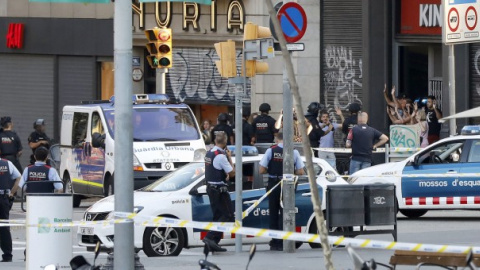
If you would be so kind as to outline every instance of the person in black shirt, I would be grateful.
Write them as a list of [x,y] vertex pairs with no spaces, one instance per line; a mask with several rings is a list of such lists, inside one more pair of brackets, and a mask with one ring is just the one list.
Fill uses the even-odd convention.
[[21,141],[16,132],[13,131],[13,123],[11,117],[7,117],[0,118],[0,123],[3,129],[0,133],[0,154],[1,158],[11,161],[14,165],[19,171],[23,171],[22,167],[19,161],[19,157],[21,156],[23,148],[21,142]]
[[[320,139],[331,131],[331,129],[324,131],[318,126],[314,126],[310,121],[310,120],[306,118],[305,123],[307,128],[307,132],[309,139],[311,148],[318,148],[319,146]],[[313,150],[314,156],[318,158],[318,150]]]
[[317,102],[312,102],[308,107],[306,115],[305,113],[305,118],[309,120],[313,127],[319,126],[318,115],[318,114],[321,108],[322,110],[324,106]]
[[254,143],[254,139],[253,141],[254,135],[254,131],[252,126],[248,121],[250,114],[250,110],[248,109],[244,109],[242,114],[243,118],[242,123],[242,145],[253,145]]
[[437,121],[442,118],[442,112],[441,110],[437,108],[436,100],[435,96],[428,96],[427,101],[427,105],[425,109],[427,124],[428,122],[428,143],[431,144],[439,140],[440,138],[441,123]]
[[360,104],[356,103],[352,103],[348,106],[348,110],[349,110],[351,114],[350,117],[346,118],[342,125],[342,132],[344,133],[345,137],[349,134],[350,130],[357,124],[357,115],[361,108]]
[[261,113],[261,115],[257,116],[254,120],[252,124],[254,130],[255,138],[255,143],[273,143],[274,137],[278,131],[275,127],[275,119],[268,115],[271,108],[268,103],[263,103],[259,106],[259,110]]
[[32,166],[35,162],[34,154],[36,149],[41,146],[43,146],[48,149],[50,148],[50,142],[51,142],[50,138],[46,135],[45,130],[45,123],[44,119],[37,119],[33,124],[34,131],[31,133],[28,139],[29,145],[32,150],[32,153],[30,159],[30,163]]
[[368,119],[368,115],[365,111],[358,114],[358,125],[354,126],[349,133],[347,137],[346,146],[348,148],[352,148],[352,157],[351,157],[349,174],[351,175],[357,171],[371,166],[372,160],[372,151],[376,150],[377,147],[382,145],[386,143],[389,139],[386,135],[375,129],[367,125]]
[[214,143],[216,136],[216,134],[220,131],[225,132],[227,136],[227,145],[232,145],[235,143],[234,140],[234,133],[232,127],[227,124],[228,119],[228,115],[225,113],[220,113],[217,120],[218,124],[212,129],[211,134],[212,140]]

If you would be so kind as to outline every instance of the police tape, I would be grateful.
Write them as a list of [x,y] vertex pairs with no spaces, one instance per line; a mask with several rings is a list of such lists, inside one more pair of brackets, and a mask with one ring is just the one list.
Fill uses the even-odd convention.
[[246,218],[264,199],[270,195],[273,190],[277,188],[281,184],[283,180],[281,181],[280,181],[272,188],[268,191],[261,197],[257,200],[252,202],[254,203],[242,213],[242,219]]
[[[132,222],[137,226],[150,227],[170,227],[191,228],[203,230],[211,230],[220,232],[240,235],[296,241],[321,244],[320,237],[318,234],[312,234],[254,228],[233,226],[233,223],[225,223],[203,222],[182,220],[164,217],[141,217],[134,213],[115,212],[115,217],[119,217],[119,219],[100,221],[84,221],[63,223],[41,224],[23,224],[15,223],[11,225],[17,226],[36,227],[42,228],[47,227],[64,227],[87,226],[97,225],[108,226],[119,223]],[[445,253],[460,253],[467,254],[471,249],[474,254],[480,254],[480,247],[415,243],[406,243],[391,241],[384,241],[368,239],[353,238],[349,238],[342,236],[328,236],[329,243],[333,245],[350,245],[356,248],[364,248],[388,250],[396,250]]]

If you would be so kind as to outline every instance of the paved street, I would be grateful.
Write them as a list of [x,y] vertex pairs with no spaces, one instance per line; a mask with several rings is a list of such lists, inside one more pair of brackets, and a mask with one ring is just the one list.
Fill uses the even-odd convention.
[[[426,216],[416,220],[407,219],[399,214],[399,241],[405,242],[480,246],[480,228],[478,224],[480,217],[480,211],[430,211]],[[257,253],[251,264],[249,269],[324,269],[323,252],[319,249],[314,250],[305,244],[295,253],[291,254],[269,251],[267,245],[258,245]],[[140,251],[140,260],[146,269],[198,269],[198,260],[202,258],[202,247],[188,250],[184,250],[178,257],[156,258],[148,258]],[[212,262],[216,263],[223,269],[244,269],[248,258],[248,246],[244,246],[244,252],[236,254],[233,247],[227,247],[228,252],[208,257]],[[14,262],[2,264],[2,269],[25,269],[25,264],[23,254],[25,247],[25,230],[17,227],[13,230],[14,246]],[[336,269],[351,269],[352,265],[345,248],[334,248],[333,253],[333,258]],[[359,250],[358,252],[365,258],[374,258],[381,262],[388,262],[393,252],[380,250]],[[20,204],[16,202],[11,213],[11,219],[24,219],[25,215],[20,209]],[[75,244],[74,249],[74,255],[84,255],[92,262],[93,255]],[[74,220],[79,220],[83,212],[92,201],[82,203],[82,207],[75,209]],[[382,240],[393,240],[390,235],[372,235],[367,238]],[[98,260],[99,263],[106,263],[107,254],[101,254]],[[414,267],[402,267],[399,269],[414,269]],[[74,243],[76,243],[76,235],[74,235]]]

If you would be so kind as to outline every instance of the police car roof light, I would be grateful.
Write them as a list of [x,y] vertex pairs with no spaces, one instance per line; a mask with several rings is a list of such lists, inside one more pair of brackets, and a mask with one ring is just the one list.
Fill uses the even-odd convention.
[[[250,146],[246,145],[248,146],[242,146],[242,155],[245,156],[258,156],[258,149],[254,146]],[[227,147],[230,151],[233,157],[234,156],[235,156],[236,151],[235,150],[235,146],[233,145],[228,145]]]
[[461,135],[476,135],[480,134],[480,126],[478,125],[466,125],[468,126],[464,126],[461,131]]

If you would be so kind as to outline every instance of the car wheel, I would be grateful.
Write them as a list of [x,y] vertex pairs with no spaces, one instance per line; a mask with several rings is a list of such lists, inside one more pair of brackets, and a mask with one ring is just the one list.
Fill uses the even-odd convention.
[[110,175],[106,180],[104,183],[103,189],[103,193],[104,197],[107,197],[114,194],[114,175]]
[[428,212],[428,210],[414,209],[402,209],[401,208],[400,213],[409,218],[418,218],[424,215]]
[[184,246],[184,236],[183,232],[181,228],[163,227],[148,227],[145,231],[143,238],[143,250],[145,254],[149,257],[164,256],[178,256],[182,250]]
[[72,196],[73,202],[73,207],[79,207],[81,203],[82,197],[82,196],[74,194],[73,188],[72,183],[70,177],[68,173],[65,173],[63,180],[64,193],[69,194],[73,194]]

